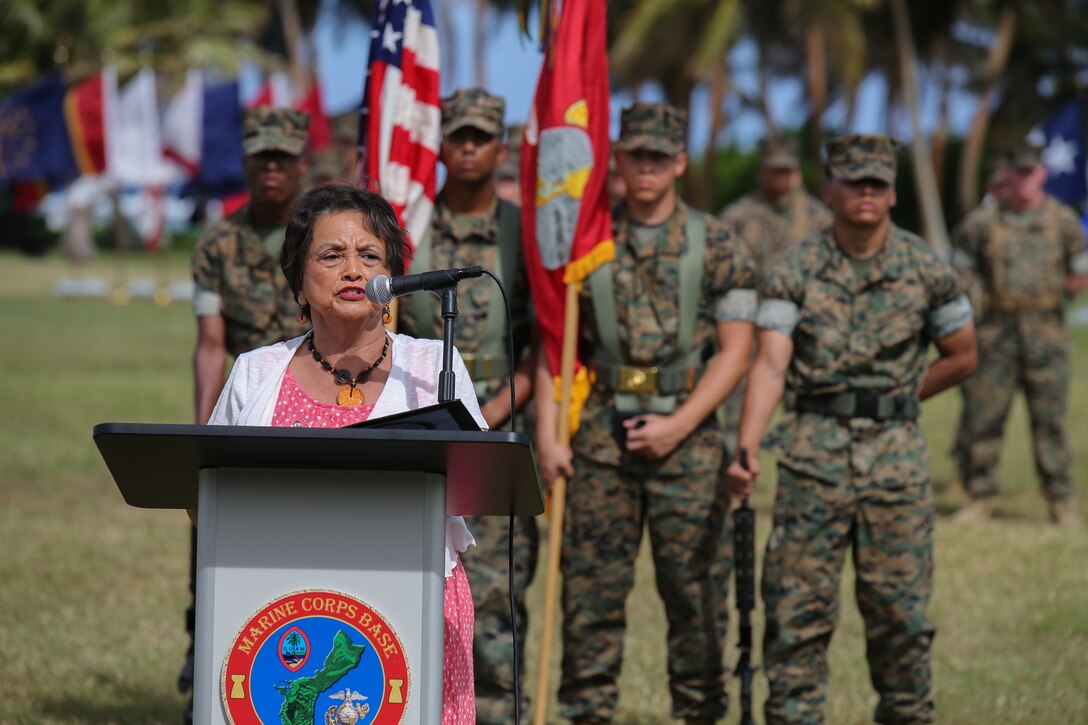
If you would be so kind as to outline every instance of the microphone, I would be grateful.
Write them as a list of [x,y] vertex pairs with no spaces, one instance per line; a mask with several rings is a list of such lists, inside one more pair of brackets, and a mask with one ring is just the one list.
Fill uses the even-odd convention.
[[377,275],[369,280],[365,287],[366,297],[375,303],[383,305],[387,304],[394,298],[424,290],[433,291],[455,286],[459,280],[483,276],[486,270],[478,265],[462,268],[453,268],[395,277],[384,275]]

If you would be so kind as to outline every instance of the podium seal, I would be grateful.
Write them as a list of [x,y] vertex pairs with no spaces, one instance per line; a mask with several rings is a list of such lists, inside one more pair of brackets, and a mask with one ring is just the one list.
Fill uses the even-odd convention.
[[221,680],[221,698],[228,721],[234,725],[396,725],[401,723],[410,692],[409,672],[401,641],[384,616],[362,601],[342,592],[327,590],[308,590],[289,593],[261,607],[239,630],[224,661]]

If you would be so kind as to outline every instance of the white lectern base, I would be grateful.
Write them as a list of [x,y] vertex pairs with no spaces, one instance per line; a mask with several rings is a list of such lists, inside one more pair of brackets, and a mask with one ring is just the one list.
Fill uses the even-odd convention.
[[[444,542],[446,503],[445,476],[415,472],[243,469],[204,469],[200,471],[194,723],[217,725],[228,723],[222,699],[233,691],[223,665],[243,626],[268,603],[297,590],[336,590],[361,600],[384,617],[398,635],[408,662],[409,677],[403,723],[438,724],[441,720],[443,642]],[[318,713],[344,702],[328,697],[344,687],[335,684],[319,695]],[[379,706],[381,696],[370,691],[367,702],[372,709]],[[234,697],[250,697],[248,689],[234,688]],[[314,651],[312,657],[323,660],[327,653]],[[290,682],[290,671],[285,671],[283,682]],[[262,645],[276,647],[278,643],[270,640]]]

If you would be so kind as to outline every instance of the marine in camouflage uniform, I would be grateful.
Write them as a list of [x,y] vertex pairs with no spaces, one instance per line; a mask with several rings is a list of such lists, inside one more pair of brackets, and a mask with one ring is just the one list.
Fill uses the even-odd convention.
[[774,260],[809,236],[830,226],[832,220],[831,213],[821,201],[805,191],[802,185],[799,148],[795,139],[781,136],[772,136],[760,141],[759,189],[740,198],[725,208],[720,214],[722,221],[749,246],[760,273],[765,272]]
[[[666,610],[669,683],[673,716],[694,723],[709,723],[726,715],[724,652],[728,621],[727,594],[730,565],[729,498],[720,474],[723,452],[721,432],[713,412],[744,373],[748,361],[755,308],[754,267],[747,249],[719,221],[678,201],[673,185],[686,163],[687,113],[664,104],[637,104],[622,113],[620,140],[615,145],[618,167],[627,182],[626,198],[612,213],[616,260],[599,268],[581,287],[582,352],[593,362],[594,385],[581,413],[581,423],[572,441],[573,471],[568,489],[562,557],[563,655],[559,698],[562,714],[577,723],[608,723],[614,718],[625,628],[624,613],[644,526],[649,529],[658,590]],[[537,441],[546,460],[554,454],[540,435]],[[546,420],[544,400],[537,396],[541,419]],[[708,365],[719,344],[723,351]]]
[[[196,423],[206,423],[223,386],[228,354],[235,357],[244,352],[303,334],[306,330],[296,318],[299,307],[290,292],[278,261],[290,212],[300,193],[300,181],[307,168],[302,158],[310,121],[309,115],[300,111],[262,107],[247,110],[243,117],[243,168],[252,199],[248,205],[212,226],[197,243],[192,259],[192,273],[195,286],[193,304],[198,330],[194,359]],[[191,647],[190,655],[178,684],[184,693],[191,684]],[[190,591],[195,590],[195,558],[196,532],[193,528]],[[195,612],[191,606],[187,615],[187,629],[192,636]]]
[[[197,244],[191,261],[195,287],[194,312],[198,319],[222,317],[225,351],[232,356],[302,334],[305,330],[296,319],[298,304],[291,296],[279,265],[279,255],[287,220],[301,189],[300,180],[305,170],[302,160],[310,118],[308,114],[300,111],[262,107],[247,110],[243,119],[244,168],[252,200],[236,213],[212,226]],[[213,405],[218,395],[218,388],[210,400]],[[273,191],[266,190],[265,184],[274,185]]]
[[[832,228],[810,238],[772,267],[761,282],[758,314],[759,356],[751,372],[740,433],[740,445],[756,450],[782,394],[787,411],[767,443],[778,459],[778,487],[761,583],[766,617],[763,657],[771,691],[764,710],[767,723],[822,723],[828,676],[827,649],[838,615],[841,570],[847,549],[853,551],[858,605],[864,621],[870,677],[880,697],[874,717],[879,723],[917,723],[934,721],[929,651],[935,629],[925,613],[932,592],[934,511],[925,442],[917,420],[920,401],[966,378],[975,365],[971,307],[952,268],[918,238],[890,223],[896,165],[893,141],[883,136],[849,136],[828,141],[829,198],[836,217]],[[748,473],[735,461],[728,470],[732,491],[746,496],[759,467],[754,458]],[[930,365],[927,347],[934,341],[940,357]]]
[[[799,146],[794,138],[782,136],[771,136],[760,141],[759,189],[742,197],[725,208],[719,215],[723,222],[749,246],[757,266],[757,274],[762,275],[776,259],[814,233],[824,230],[832,223],[831,213],[821,201],[804,190],[802,183]],[[725,430],[728,445],[734,448],[745,388],[743,382],[725,403]]]
[[[445,187],[437,198],[429,233],[418,246],[412,272],[479,265],[500,275],[510,297],[515,354],[524,359],[530,348],[531,309],[527,279],[521,255],[520,212],[515,206],[497,197],[492,182],[492,172],[502,157],[504,100],[481,89],[461,89],[442,101],[443,142],[440,156],[449,173]],[[514,721],[513,653],[509,598],[509,518],[493,516],[465,516],[477,544],[460,556],[470,583],[475,610],[474,664],[477,723],[507,724]],[[490,277],[462,281],[458,286],[458,316],[454,341],[474,382],[483,413],[494,430],[509,419],[509,396],[505,317],[501,293]],[[537,526],[533,517],[516,518],[514,528],[515,595],[519,644],[519,673],[523,678],[527,615],[524,595],[535,571],[538,548]],[[419,294],[401,299],[398,330],[414,336],[442,337],[441,307],[434,295]],[[525,372],[516,379],[519,402],[531,394],[530,361],[525,360]],[[467,155],[473,160],[467,168],[460,165]],[[474,211],[454,211],[450,206],[467,207]],[[522,713],[529,705],[523,691]]]
[[1039,149],[1026,141],[1006,151],[1002,173],[1005,181],[1004,204],[985,203],[969,214],[955,234],[952,262],[973,290],[979,311],[978,338],[980,363],[978,373],[964,385],[964,410],[955,453],[963,486],[975,502],[956,515],[961,521],[988,515],[988,499],[998,493],[994,472],[1001,451],[1003,430],[1015,390],[1024,389],[1032,430],[1036,468],[1055,523],[1075,523],[1070,476],[1071,456],[1064,426],[1069,382],[1069,341],[1064,316],[1065,301],[1088,281],[1088,258],[1083,227],[1073,211],[1042,191],[1046,176]]

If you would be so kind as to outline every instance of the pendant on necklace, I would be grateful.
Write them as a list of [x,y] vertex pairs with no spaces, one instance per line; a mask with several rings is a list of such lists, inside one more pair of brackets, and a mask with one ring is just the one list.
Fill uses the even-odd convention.
[[345,387],[339,391],[336,399],[337,405],[344,406],[362,405],[365,401],[365,397],[359,388],[355,387]]

